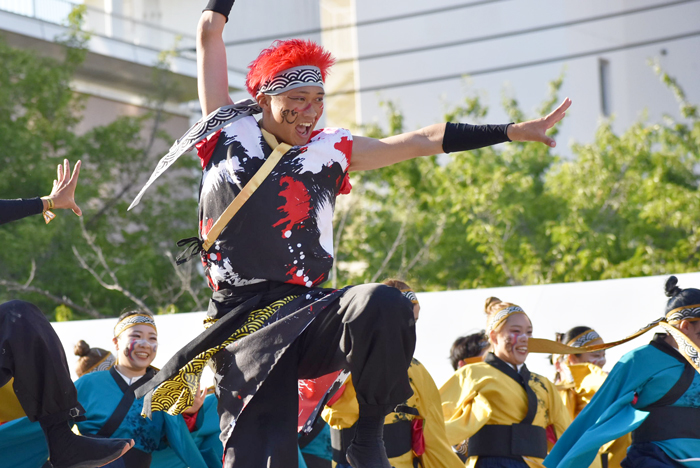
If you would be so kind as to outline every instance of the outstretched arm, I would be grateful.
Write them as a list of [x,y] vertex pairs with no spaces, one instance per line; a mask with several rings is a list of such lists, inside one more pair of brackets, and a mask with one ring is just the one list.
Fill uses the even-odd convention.
[[226,56],[226,51],[222,34],[233,0],[211,1],[203,12],[198,25],[197,32],[198,93],[203,115],[207,115],[218,108],[232,103],[229,93],[228,82],[228,72]]
[[[448,128],[450,144],[449,148],[445,145],[447,124],[442,123],[432,125],[415,131],[380,139],[376,139],[364,137],[354,137],[353,150],[349,171],[372,170],[417,157],[438,154],[445,152],[460,151],[486,146],[496,143],[478,144],[477,140],[488,141],[494,137],[484,133],[485,126],[477,133],[452,125]],[[564,117],[566,111],[571,104],[571,100],[567,98],[560,106],[547,116],[539,119],[508,125],[504,138],[495,142],[508,141],[531,141],[544,143],[551,147],[556,147],[556,142],[546,135],[546,131],[552,127]]]
[[76,215],[81,216],[82,212],[75,201],[75,192],[81,165],[81,161],[77,162],[71,175],[69,162],[66,158],[63,163],[57,166],[57,178],[53,183],[53,188],[50,195],[39,198],[10,200],[0,200],[0,224],[6,223],[18,220],[31,215],[37,214],[50,209],[71,209]]

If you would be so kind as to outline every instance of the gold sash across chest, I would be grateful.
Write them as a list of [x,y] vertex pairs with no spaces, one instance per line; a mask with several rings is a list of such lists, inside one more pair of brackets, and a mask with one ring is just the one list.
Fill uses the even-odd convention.
[[271,172],[281,159],[293,146],[285,143],[278,143],[274,135],[261,128],[262,135],[273,151],[260,168],[253,176],[220,216],[206,235],[203,235],[203,250],[208,251],[217,239],[222,231],[245,203],[259,187]]

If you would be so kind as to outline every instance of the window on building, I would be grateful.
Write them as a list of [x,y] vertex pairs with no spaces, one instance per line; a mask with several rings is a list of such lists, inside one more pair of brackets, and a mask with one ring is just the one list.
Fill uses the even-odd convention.
[[610,94],[611,90],[610,75],[610,62],[607,60],[602,58],[598,60],[599,76],[600,102],[601,108],[601,112],[605,117],[610,116],[611,112],[611,105]]

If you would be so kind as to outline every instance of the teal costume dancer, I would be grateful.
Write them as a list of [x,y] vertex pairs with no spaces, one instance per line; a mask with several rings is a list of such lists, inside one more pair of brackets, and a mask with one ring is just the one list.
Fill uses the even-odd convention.
[[[111,436],[115,438],[125,437],[134,439],[135,443],[133,449],[148,454],[170,447],[174,453],[173,459],[185,466],[192,468],[221,468],[221,456],[215,452],[210,454],[205,450],[201,453],[183,418],[179,416],[171,416],[162,412],[154,412],[152,421],[140,415],[144,399],[135,399],[123,420]],[[0,425],[0,468],[41,468],[48,458],[48,448],[40,424],[31,422],[25,417]],[[114,377],[115,370],[94,372],[83,376],[75,384],[78,394],[78,399],[85,409],[87,420],[77,423],[81,434],[96,434],[105,424],[125,394]],[[213,422],[215,432],[214,439],[218,438],[218,417]],[[215,411],[215,399],[210,399],[209,405]],[[211,431],[202,426],[203,434]],[[121,460],[117,460],[113,466],[120,466]],[[148,373],[142,378],[147,378],[152,375]],[[212,438],[206,438],[209,443]]]
[[[622,465],[626,468],[700,468],[700,375],[695,367],[675,348],[668,344],[666,335],[658,334],[650,344],[636,349],[622,357],[593,398],[556,443],[543,464],[548,468],[576,468],[589,466],[603,444],[632,432],[633,442]],[[672,296],[667,307],[666,320],[671,323],[689,322],[691,327],[697,327],[700,319],[700,289],[678,289],[675,277],[671,277],[667,283],[667,295]],[[681,342],[685,354],[697,358],[697,346]]]
[[[154,412],[151,419],[142,417],[143,398],[134,400],[128,412],[111,437],[121,437],[127,435],[135,440],[134,449],[150,454],[169,445],[182,461],[191,468],[210,468],[201,455],[182,417],[169,415],[162,412]],[[81,434],[97,434],[110,417],[123,397],[126,383],[113,368],[109,371],[93,372],[77,380],[75,385],[78,392],[78,399],[86,410],[87,420],[77,423]],[[142,379],[152,377],[153,373],[149,372]]]
[[[197,446],[202,457],[210,468],[222,468],[223,446],[220,440],[219,418],[217,410],[217,400],[215,394],[210,394],[205,397],[204,402],[197,415],[195,427],[191,434],[194,441]],[[172,448],[167,448],[153,453],[153,457],[151,463],[151,468],[186,468],[187,466]]]

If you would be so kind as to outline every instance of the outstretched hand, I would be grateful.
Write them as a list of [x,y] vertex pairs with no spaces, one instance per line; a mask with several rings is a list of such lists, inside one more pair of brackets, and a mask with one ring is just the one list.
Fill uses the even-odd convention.
[[53,183],[53,188],[49,196],[44,198],[48,198],[53,199],[54,207],[58,209],[71,209],[76,215],[81,216],[82,212],[76,203],[74,197],[81,165],[81,160],[75,164],[72,176],[71,175],[69,161],[65,158],[63,164],[59,164],[57,168],[57,178]]
[[207,393],[207,389],[200,387],[194,397],[193,405],[184,411],[185,414],[196,414],[200,410],[202,406]]
[[555,110],[545,117],[533,120],[510,125],[507,130],[508,136],[511,141],[531,141],[540,142],[552,147],[556,146],[556,141],[546,135],[546,131],[552,127],[564,117],[567,109],[569,108],[572,102],[568,97]]

